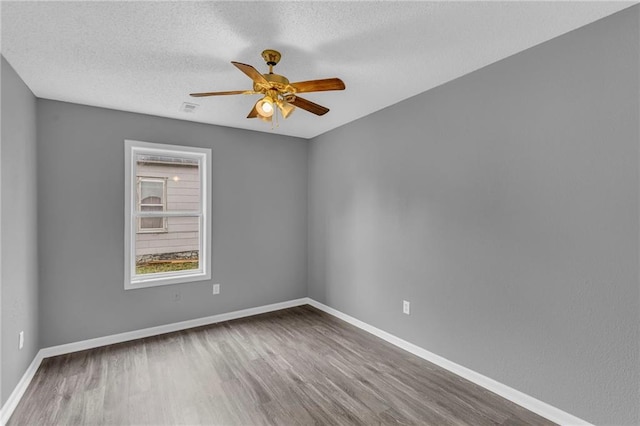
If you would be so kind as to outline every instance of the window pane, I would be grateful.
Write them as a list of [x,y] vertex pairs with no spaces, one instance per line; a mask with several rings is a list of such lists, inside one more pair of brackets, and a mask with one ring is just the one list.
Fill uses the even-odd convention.
[[200,217],[162,217],[160,218],[141,218],[141,221],[153,220],[166,221],[167,232],[161,233],[136,233],[135,250],[136,275],[175,272],[185,270],[195,270],[200,269]]
[[[144,217],[139,220],[139,229],[141,232],[150,231],[154,231],[152,230],[163,232],[166,230],[166,219],[163,217]],[[139,206],[141,211],[164,211],[164,205],[143,205]],[[157,198],[155,197],[147,197],[147,200]]]
[[139,183],[141,184],[140,193],[141,198],[141,202],[147,204],[162,204],[162,200],[164,195],[164,182],[160,181],[151,181],[143,180]]
[[[200,164],[199,160],[187,157],[159,155],[137,155],[136,172],[138,177],[162,179],[166,181],[166,211],[200,211],[200,190],[201,186],[200,177]],[[147,197],[163,197],[162,182],[157,182],[160,186],[150,186],[146,190],[147,184],[146,182],[140,195],[142,201]],[[146,202],[142,204],[152,204]]]
[[141,202],[141,210],[144,211],[148,204],[149,205],[158,205],[162,206],[163,205],[161,197],[156,197],[150,196],[152,197],[147,197],[142,199]]
[[141,211],[163,211],[163,206],[161,205],[141,205]]

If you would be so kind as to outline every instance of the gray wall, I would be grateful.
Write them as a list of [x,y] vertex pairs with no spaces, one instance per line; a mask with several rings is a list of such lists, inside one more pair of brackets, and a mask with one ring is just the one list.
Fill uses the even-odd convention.
[[[36,98],[4,58],[0,56],[1,68],[1,120],[2,124],[0,149],[1,167],[1,213],[1,275],[0,279],[2,296],[1,301],[1,367],[0,406],[4,404],[33,359],[39,349],[38,310],[37,204],[36,174]],[[18,333],[24,330],[25,340],[23,350],[18,350]]]
[[[283,301],[306,296],[307,176],[307,142],[299,139],[38,99],[38,181],[40,212],[38,217],[40,268],[40,306],[41,348]],[[123,282],[124,186],[124,139],[212,148],[212,280],[185,284],[125,291]],[[212,283],[221,283],[221,295],[212,295]],[[180,301],[174,301],[176,293],[180,293]]]
[[[330,306],[596,424],[639,424],[640,342],[639,246],[639,10],[637,6],[504,60],[314,139],[309,154],[309,296]],[[411,301],[411,316],[401,314],[402,299]]]
[[[302,297],[307,295],[479,372],[597,424],[639,424],[640,342],[640,293],[638,285],[640,89],[638,48],[639,10],[637,6],[314,139],[309,146],[302,140],[44,100],[37,101],[2,58],[2,397],[3,404],[39,348]],[[129,291],[123,290],[123,143],[124,138],[213,148],[213,277],[212,281]],[[401,299],[412,301],[412,316],[401,315]],[[17,332],[26,332],[25,349],[17,352]],[[222,283],[222,294],[211,296],[211,283]]]

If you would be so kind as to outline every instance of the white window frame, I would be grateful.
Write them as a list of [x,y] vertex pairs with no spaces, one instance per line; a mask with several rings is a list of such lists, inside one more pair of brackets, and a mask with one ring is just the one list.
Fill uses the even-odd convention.
[[[125,223],[124,238],[125,242],[124,253],[124,289],[128,290],[206,280],[211,280],[211,228],[210,201],[209,196],[211,185],[211,149],[154,143],[131,140],[124,140],[125,154]],[[199,249],[199,269],[152,274],[136,275],[135,254],[135,244],[139,217],[166,217],[183,217],[188,216],[200,218]],[[166,155],[199,160],[200,186],[200,211],[161,211],[137,212],[137,193],[136,158],[137,154],[150,155]]]
[[[141,192],[142,188],[142,182],[158,182],[162,183],[162,204],[157,206],[161,206],[164,213],[167,209],[167,178],[161,178],[140,176],[136,177],[137,209],[141,212],[142,200],[142,196]],[[162,228],[142,228],[142,217],[138,217],[137,224],[137,233],[168,233],[167,222],[167,217],[163,215],[163,224]]]

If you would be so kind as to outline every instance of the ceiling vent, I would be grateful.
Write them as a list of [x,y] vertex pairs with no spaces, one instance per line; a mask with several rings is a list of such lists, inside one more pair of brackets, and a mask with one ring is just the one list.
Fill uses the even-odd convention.
[[193,113],[197,109],[199,105],[191,103],[185,102],[181,105],[180,110],[181,111],[187,113]]

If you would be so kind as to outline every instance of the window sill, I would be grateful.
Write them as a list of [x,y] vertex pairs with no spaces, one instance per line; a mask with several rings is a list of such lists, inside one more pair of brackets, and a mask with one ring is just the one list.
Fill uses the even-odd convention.
[[178,284],[192,282],[210,280],[210,273],[203,272],[197,272],[185,274],[173,274],[163,277],[159,276],[139,277],[125,282],[124,290],[132,290],[153,287]]

